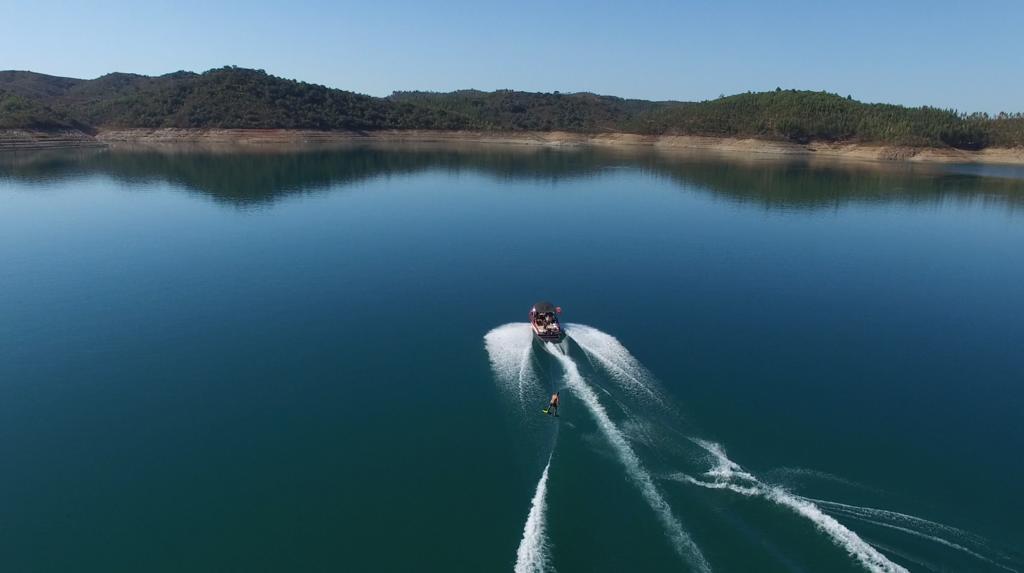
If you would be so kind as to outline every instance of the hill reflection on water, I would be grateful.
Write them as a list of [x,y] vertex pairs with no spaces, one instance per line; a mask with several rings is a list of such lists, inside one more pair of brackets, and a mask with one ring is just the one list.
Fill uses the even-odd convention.
[[933,204],[949,200],[993,203],[1013,206],[1024,203],[1024,170],[1002,166],[961,166],[826,160],[764,156],[732,156],[637,149],[532,147],[523,145],[373,144],[330,148],[187,148],[183,147],[52,151],[0,154],[0,181],[13,179],[23,183],[45,183],[86,176],[102,175],[126,184],[162,182],[210,197],[219,202],[239,206],[262,206],[295,194],[320,192],[380,177],[407,175],[430,171],[480,174],[498,179],[550,182],[599,176],[611,169],[638,169],[652,176],[672,180],[684,188],[711,193],[729,201],[761,205],[768,209],[810,209],[833,208],[852,203]]

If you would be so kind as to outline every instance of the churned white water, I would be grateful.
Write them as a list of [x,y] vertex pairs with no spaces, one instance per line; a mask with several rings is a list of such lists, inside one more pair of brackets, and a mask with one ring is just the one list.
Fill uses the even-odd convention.
[[[713,490],[729,491],[744,496],[760,498],[789,510],[805,519],[868,570],[877,573],[906,573],[906,569],[886,556],[832,516],[851,519],[925,539],[1009,571],[1017,571],[984,554],[992,552],[984,539],[956,528],[903,513],[799,496],[782,487],[765,483],[728,457],[722,444],[688,436],[688,440],[707,454],[712,466],[697,477],[681,472],[670,474],[668,479]],[[677,554],[692,568],[699,571],[711,571],[710,565],[673,511],[631,445],[631,440],[655,448],[653,437],[658,431],[655,420],[639,415],[625,421],[621,427],[611,419],[597,392],[601,389],[612,401],[616,397],[601,386],[594,387],[581,375],[578,365],[568,352],[570,345],[543,344],[543,348],[562,365],[565,387],[585,405],[612,451],[657,517]],[[646,369],[615,337],[587,325],[569,324],[566,329],[572,340],[618,389],[645,406],[658,405],[672,410],[657,381]],[[510,323],[494,329],[484,337],[492,367],[500,384],[523,404],[527,396],[541,392],[541,382],[533,368],[533,334],[528,323]],[[546,490],[551,461],[550,457],[537,484],[517,554],[515,571],[533,573],[553,570],[546,531]],[[786,468],[789,473],[798,473],[864,488],[839,476],[806,470]],[[916,558],[894,549],[891,553],[914,563]]]
[[530,364],[533,336],[532,329],[528,323],[510,323],[498,327],[487,333],[484,338],[491,366],[498,380],[506,392],[512,396],[524,407],[529,390],[539,388],[539,381]]
[[905,568],[893,562],[880,552],[834,518],[824,512],[812,502],[794,495],[778,487],[766,485],[727,457],[721,445],[705,440],[694,439],[694,442],[711,454],[714,464],[712,468],[704,474],[707,480],[701,480],[685,474],[675,474],[672,479],[712,489],[726,489],[745,496],[761,497],[787,508],[809,520],[836,544],[843,548],[869,570],[878,573],[907,572]]
[[515,573],[541,573],[554,570],[550,565],[550,558],[546,533],[546,518],[547,504],[546,500],[547,484],[551,461],[550,456],[535,490],[528,516],[524,526],[523,536],[517,551],[517,557],[514,569]]
[[663,407],[665,403],[654,379],[617,338],[588,325],[571,323],[566,326],[568,335],[574,340],[587,355],[605,369],[614,381],[627,391],[642,398],[652,399]]
[[[986,541],[980,537],[947,525],[898,512],[875,508],[857,506],[830,501],[807,498],[800,498],[809,502],[813,502],[839,515],[894,530],[939,544],[963,553],[982,561],[1011,572],[1018,571],[965,546],[969,544],[987,546]],[[956,540],[951,542],[950,537]]]
[[693,569],[704,572],[711,572],[710,566],[700,550],[680,522],[673,514],[671,508],[660,492],[623,434],[610,418],[593,390],[580,374],[577,365],[572,359],[550,345],[545,345],[546,350],[560,361],[565,370],[567,387],[586,405],[602,433],[611,445],[627,473],[640,490],[645,500],[655,513],[661,523],[675,550]]

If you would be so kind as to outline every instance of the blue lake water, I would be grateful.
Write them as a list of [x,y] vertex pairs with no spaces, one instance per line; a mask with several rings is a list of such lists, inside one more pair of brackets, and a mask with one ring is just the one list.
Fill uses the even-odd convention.
[[[1024,473],[1024,180],[1014,168],[818,162],[506,146],[449,148],[422,145],[333,149],[101,151],[0,155],[0,569],[7,571],[630,571],[1024,571],[1021,485]],[[532,341],[525,314],[538,299],[561,305],[570,338],[557,348]],[[557,420],[539,411],[557,388],[564,404]]]

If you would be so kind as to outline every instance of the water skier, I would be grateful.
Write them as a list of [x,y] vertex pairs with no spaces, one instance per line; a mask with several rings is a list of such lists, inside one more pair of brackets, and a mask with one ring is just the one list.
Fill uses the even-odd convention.
[[559,393],[556,391],[551,397],[548,409],[543,410],[546,414],[551,415],[558,416],[557,412],[559,405]]

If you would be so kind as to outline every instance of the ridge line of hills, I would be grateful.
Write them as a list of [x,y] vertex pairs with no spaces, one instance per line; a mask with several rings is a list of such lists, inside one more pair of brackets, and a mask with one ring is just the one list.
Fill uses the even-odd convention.
[[90,80],[59,77],[25,71],[0,71],[0,130],[80,131],[89,135],[105,129],[144,128],[257,129],[293,129],[335,131],[415,130],[517,132],[626,133],[644,135],[683,135],[761,139],[805,144],[812,142],[856,143],[971,150],[1024,147],[1024,114],[965,114],[947,109],[864,103],[827,92],[787,90],[739,94],[701,102],[647,101],[584,93],[538,93],[503,90],[491,92],[463,90],[446,93],[411,91],[376,97],[273,76],[263,71],[230,66],[199,73],[181,71],[159,76],[113,73]]

